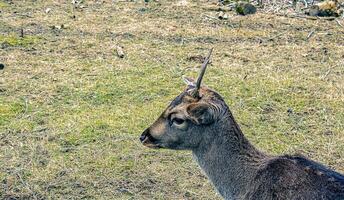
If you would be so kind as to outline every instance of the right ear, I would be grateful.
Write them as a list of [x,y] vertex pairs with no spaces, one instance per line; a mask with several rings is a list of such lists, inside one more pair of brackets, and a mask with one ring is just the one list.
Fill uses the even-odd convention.
[[187,112],[191,119],[193,121],[197,124],[199,125],[204,124],[210,124],[214,122],[215,117],[215,113],[214,111],[209,104],[205,103],[201,103],[197,102],[199,103],[191,103],[187,108]]

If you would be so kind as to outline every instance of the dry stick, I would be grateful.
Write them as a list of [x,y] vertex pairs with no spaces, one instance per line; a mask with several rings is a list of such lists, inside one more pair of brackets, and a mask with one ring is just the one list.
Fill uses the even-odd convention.
[[313,37],[312,36],[315,32],[315,30],[313,30],[308,34],[307,39],[308,40],[311,38],[309,37]]
[[344,27],[337,18],[336,20],[335,18],[335,20],[339,26]]
[[318,16],[315,18],[323,20],[327,20],[331,21],[336,19],[336,17],[320,17]]
[[23,38],[24,36],[24,29],[22,27],[20,30],[20,37]]
[[291,18],[302,18],[312,20],[327,20],[331,21],[337,19],[334,17],[315,17],[311,16],[297,15],[280,14],[275,14],[278,16],[281,16]]
[[25,110],[23,114],[24,115],[27,113],[28,109],[28,100],[29,99],[25,98]]
[[303,0],[305,5],[305,8],[308,8],[308,4],[307,0]]
[[206,15],[204,14],[205,17],[212,19],[222,21],[220,19],[209,15]]
[[336,67],[341,65],[342,64],[344,64],[344,63],[341,63],[341,64],[337,64],[328,68],[327,72],[322,76],[321,75],[321,79],[325,79],[331,72],[333,68],[334,69]]
[[331,67],[329,70],[328,68],[328,71],[320,78],[324,79],[329,75],[332,69]]

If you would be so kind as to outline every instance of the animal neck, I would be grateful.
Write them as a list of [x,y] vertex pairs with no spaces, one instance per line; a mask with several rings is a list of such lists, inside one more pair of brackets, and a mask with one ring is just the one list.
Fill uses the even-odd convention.
[[254,177],[259,167],[268,156],[257,150],[244,136],[239,126],[235,121],[233,117],[229,116],[222,125],[217,128],[213,129],[211,134],[206,134],[210,137],[206,139],[195,149],[193,149],[193,154],[195,159],[221,195],[226,199],[236,199],[245,193],[246,189]]

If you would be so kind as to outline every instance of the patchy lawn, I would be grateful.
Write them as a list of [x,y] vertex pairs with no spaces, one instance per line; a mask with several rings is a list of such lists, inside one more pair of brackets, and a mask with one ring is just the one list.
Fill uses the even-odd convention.
[[[191,152],[147,149],[140,144],[138,138],[143,130],[155,120],[168,104],[184,87],[181,75],[196,77],[200,63],[196,58],[200,55],[205,56],[209,48],[214,47],[213,61],[206,74],[204,83],[220,92],[228,103],[247,137],[262,150],[275,154],[286,153],[301,153],[344,173],[344,29],[336,21],[314,20],[273,15],[260,12],[251,16],[239,16],[228,10],[229,20],[216,20],[217,8],[216,1],[189,1],[185,4],[172,1],[129,2],[123,1],[87,1],[74,7],[68,0],[61,4],[54,1],[1,1],[0,6],[0,62],[6,66],[0,73],[0,199],[215,199],[219,199],[206,178],[192,160]],[[123,46],[125,58],[119,58],[115,50],[117,45]]]

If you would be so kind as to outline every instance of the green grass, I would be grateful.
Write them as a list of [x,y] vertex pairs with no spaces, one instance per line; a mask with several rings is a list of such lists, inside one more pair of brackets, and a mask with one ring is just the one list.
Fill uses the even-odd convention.
[[0,9],[3,8],[8,7],[8,4],[4,2],[0,2]]
[[0,103],[0,126],[4,126],[4,125],[9,123],[11,120],[15,120],[15,117],[25,112],[25,106],[18,102],[8,102],[4,101],[4,99],[0,97],[1,102]]
[[[196,77],[200,64],[187,58],[205,54],[214,46],[213,64],[209,67],[203,82],[223,95],[248,139],[261,149],[272,154],[291,153],[301,153],[344,173],[344,134],[343,49],[341,45],[343,29],[334,21],[295,19],[260,13],[243,17],[230,12],[228,21],[217,20],[206,16],[216,16],[218,7],[210,2],[191,1],[185,6],[176,6],[175,2],[162,1],[145,4],[141,2],[94,3],[90,1],[83,2],[84,7],[74,9],[75,18],[71,17],[71,3],[33,2],[26,1],[8,5],[0,17],[0,23],[4,24],[0,30],[0,44],[8,43],[11,48],[0,48],[0,62],[5,64],[5,69],[0,71],[0,198],[9,199],[164,199],[220,199],[192,159],[190,152],[165,150],[153,150],[143,147],[138,139],[142,131],[153,123],[172,99],[184,89],[182,75]],[[122,45],[126,56],[119,59],[115,51],[115,45]],[[50,28],[62,24],[68,28],[58,30]],[[21,27],[25,31],[24,39],[17,35]],[[309,32],[315,28],[315,34],[306,41]],[[43,11],[47,8],[53,8],[48,14]],[[282,30],[286,32],[278,37]]]
[[36,43],[40,40],[40,38],[36,36],[27,36],[20,38],[22,37],[16,36],[4,36],[0,35],[0,44],[6,44],[10,46],[21,46],[26,47],[30,45],[32,45]]

